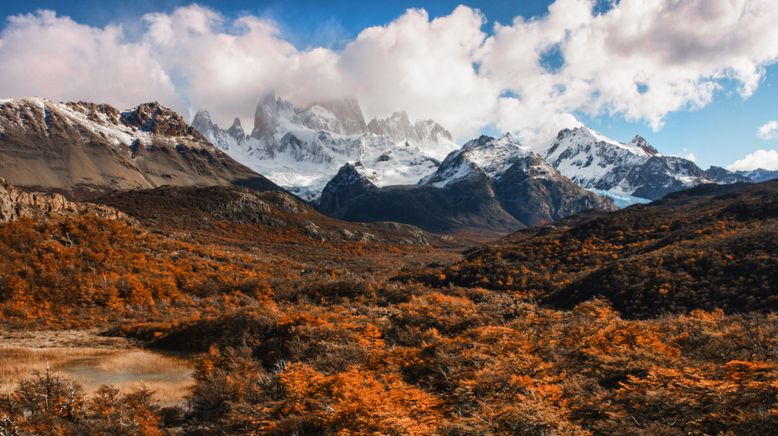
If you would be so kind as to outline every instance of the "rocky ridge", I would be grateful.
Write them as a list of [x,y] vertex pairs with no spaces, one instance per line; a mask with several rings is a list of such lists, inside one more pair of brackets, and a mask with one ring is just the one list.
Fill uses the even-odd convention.
[[367,123],[358,102],[352,99],[321,102],[297,109],[291,102],[268,93],[259,100],[254,118],[254,126],[250,134],[245,134],[238,121],[229,129],[222,129],[212,121],[210,115],[204,111],[198,112],[192,123],[208,140],[233,157],[304,199],[317,199],[326,184],[345,163],[353,164],[377,186],[414,183],[436,169],[440,159],[456,147],[450,132],[432,120],[424,120],[411,123],[406,113],[397,113],[386,119],[374,119]]
[[83,102],[61,103],[30,97],[0,101],[0,176],[5,177],[9,183],[32,190],[61,193],[71,198],[82,199],[93,198],[115,190],[145,189],[168,185],[181,186],[246,185],[261,189],[278,189],[273,183],[237,162],[211,144],[195,129],[187,124],[181,116],[156,102],[143,104],[124,112],[108,105]]
[[587,209],[614,210],[615,206],[610,199],[600,197],[579,187],[563,176],[537,154],[522,146],[509,133],[500,138],[482,136],[467,143],[459,150],[450,153],[434,173],[422,179],[418,184],[380,187],[372,183],[356,165],[345,164],[324,189],[318,205],[322,210],[339,218],[356,221],[378,221],[387,219],[419,226],[427,230],[439,232],[474,231],[508,232],[525,227],[556,220]]
[[8,184],[4,179],[0,178],[0,223],[5,223],[24,218],[29,218],[37,220],[44,220],[59,216],[91,214],[102,218],[119,220],[127,224],[133,224],[136,222],[124,213],[108,206],[88,203],[73,202],[58,194],[36,193],[27,192],[15,186]]
[[743,176],[719,167],[712,167],[705,172],[693,162],[684,158],[661,154],[643,138],[638,135],[629,143],[620,143],[584,126],[572,129],[564,129],[559,132],[556,138],[543,153],[544,158],[560,172],[580,186],[593,191],[610,195],[618,199],[634,198],[636,202],[659,199],[670,193],[707,183],[716,183],[723,184],[747,181]]

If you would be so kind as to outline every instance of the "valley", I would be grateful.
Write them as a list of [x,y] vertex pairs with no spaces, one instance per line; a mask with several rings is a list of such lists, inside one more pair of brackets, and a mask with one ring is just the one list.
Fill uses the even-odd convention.
[[[105,173],[86,184],[76,161],[63,170],[60,160],[35,160],[45,174],[59,174],[48,186],[37,185],[0,165],[0,220],[0,431],[11,433],[114,434],[598,434],[769,434],[778,416],[778,345],[776,235],[778,181],[713,184],[708,179],[682,186],[665,183],[679,178],[676,158],[666,159],[638,138],[628,145],[607,141],[587,130],[560,133],[560,146],[585,155],[614,156],[596,182],[564,175],[584,159],[562,151],[558,166],[509,136],[476,138],[448,155],[414,184],[379,186],[357,162],[343,162],[315,201],[307,201],[234,160],[164,108],[148,104],[123,112],[96,105],[97,128],[66,111],[93,107],[21,100],[8,103],[22,123],[0,133],[0,155],[29,141],[59,148],[47,138],[73,134],[67,142],[77,153],[114,154],[128,163],[121,170],[95,162]],[[588,191],[643,180],[657,164],[662,170],[639,191],[617,191],[627,196],[657,187],[676,186],[651,203],[618,209],[610,199]],[[188,174],[169,184],[134,175],[157,174],[148,162]],[[137,137],[112,143],[106,125]],[[149,141],[149,161],[131,145],[140,137]],[[42,111],[59,111],[57,121],[48,126]],[[304,114],[287,107],[296,120]],[[333,106],[340,113],[354,105]]]
[[[461,253],[468,242],[389,224],[349,224],[325,217],[295,198],[276,191],[258,192],[237,188],[168,188],[112,194],[95,201],[132,219],[123,221],[87,213],[53,216],[38,222],[23,217],[0,226],[0,276],[3,280],[0,310],[5,337],[15,336],[1,352],[16,378],[25,379],[21,369],[44,369],[44,359],[62,377],[76,379],[87,398],[94,398],[97,383],[109,383],[119,388],[142,431],[228,432],[363,431],[411,433],[512,433],[529,427],[553,433],[605,434],[626,429],[638,433],[713,432],[725,428],[753,434],[770,430],[776,393],[778,325],[771,282],[776,266],[772,248],[737,259],[749,273],[711,273],[720,289],[751,277],[766,281],[766,295],[747,283],[721,301],[692,289],[692,300],[685,296],[694,272],[656,277],[665,281],[632,290],[631,279],[620,280],[618,299],[606,291],[590,299],[583,284],[621,264],[644,264],[663,245],[680,257],[689,249],[703,263],[731,254],[752,227],[758,240],[770,244],[776,215],[766,198],[775,198],[776,183],[693,190],[640,209],[585,214],[527,230]],[[56,417],[69,428],[96,428],[108,416],[98,403],[88,402],[84,417]],[[622,248],[597,239],[600,231],[623,233]],[[622,261],[612,255],[618,250],[634,250]],[[62,340],[72,335],[63,329],[77,329],[75,343]],[[45,424],[11,418],[17,426]],[[159,352],[191,356],[184,362]],[[661,308],[661,317],[644,308]],[[663,297],[643,294],[654,289]],[[660,306],[645,303],[659,297]]]
[[751,0],[315,1],[122,1],[0,0],[0,436],[768,436],[778,432],[778,0]]

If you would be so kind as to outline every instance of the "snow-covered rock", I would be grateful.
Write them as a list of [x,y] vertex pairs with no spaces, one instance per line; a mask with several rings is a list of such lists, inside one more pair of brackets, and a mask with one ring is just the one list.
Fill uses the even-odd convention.
[[213,144],[219,143],[224,151],[236,148],[237,144],[245,139],[245,134],[238,118],[235,119],[232,126],[228,129],[224,130],[219,129],[217,125],[211,121],[210,114],[206,111],[201,111],[197,113],[192,122],[192,126],[200,132],[208,132],[212,136],[206,138]]
[[396,114],[386,120],[373,120],[367,124],[357,100],[349,99],[317,103],[304,108],[296,108],[289,102],[272,94],[262,97],[257,106],[253,128],[250,135],[243,134],[239,124],[224,131],[211,122],[207,112],[199,112],[192,123],[207,139],[239,161],[307,200],[317,199],[327,182],[336,175],[344,163],[356,164],[362,174],[377,186],[414,183],[437,168],[439,160],[456,147],[450,133],[434,121],[428,120],[411,123],[405,114]]
[[643,138],[638,136],[628,143],[623,143],[610,139],[591,129],[584,127],[561,130],[556,138],[544,153],[544,158],[561,173],[571,179],[579,185],[590,190],[607,191],[613,195],[653,199],[661,198],[668,193],[692,187],[702,183],[711,183],[704,171],[691,161],[678,157],[662,155]]
[[460,149],[449,154],[436,172],[421,180],[420,184],[429,184],[441,187],[460,179],[468,177],[474,172],[485,172],[490,178],[498,179],[506,169],[518,161],[524,159],[532,154],[527,147],[522,146],[519,142],[508,133],[497,139],[484,135],[468,142]]
[[587,209],[614,210],[615,206],[611,200],[598,196],[579,187],[510,135],[506,134],[499,138],[483,136],[468,142],[458,150],[451,152],[434,172],[415,185],[377,187],[365,174],[367,170],[360,165],[344,165],[336,176],[326,185],[319,204],[322,210],[342,219],[361,221],[392,220],[416,225],[431,231],[471,230],[497,232],[507,232],[523,227],[553,221]]
[[390,117],[382,119],[373,118],[367,126],[368,132],[378,135],[385,135],[396,141],[407,141],[419,144],[450,144],[454,142],[451,134],[439,124],[432,120],[420,120],[412,124],[407,114],[404,112],[394,112]]
[[[141,104],[124,112],[109,105],[84,102],[61,103],[33,97],[23,97],[0,102],[0,175],[15,185],[31,189],[64,193],[75,198],[89,198],[117,190],[152,188],[165,185],[182,186],[204,186],[227,185],[236,183],[269,189],[277,187],[215,147],[175,112],[155,102]],[[204,124],[210,121],[203,113],[198,122]]]
[[416,225],[431,231],[454,231],[458,230],[504,232],[557,220],[587,209],[615,210],[616,206],[610,199],[596,195],[580,187],[562,175],[539,155],[521,144],[508,133],[498,138],[482,136],[468,142],[459,149],[450,153],[435,171],[415,185],[377,187],[365,174],[370,172],[361,165],[344,165],[325,187],[319,203],[321,209],[334,216],[348,220],[365,221],[391,220]]
[[745,177],[752,181],[757,183],[775,179],[778,179],[778,170],[768,170],[760,168],[759,169],[744,171],[737,171],[736,173],[741,176]]
[[748,183],[752,182],[752,180],[746,176],[733,172],[721,167],[715,166],[711,166],[709,169],[704,171],[705,177],[712,182],[719,184]]

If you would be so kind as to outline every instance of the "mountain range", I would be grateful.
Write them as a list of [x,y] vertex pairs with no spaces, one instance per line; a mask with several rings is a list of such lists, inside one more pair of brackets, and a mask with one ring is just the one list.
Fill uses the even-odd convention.
[[228,129],[221,129],[204,110],[197,113],[190,127],[180,115],[154,101],[122,111],[108,105],[83,102],[57,103],[35,97],[0,101],[0,173],[9,183],[31,191],[59,192],[72,199],[92,199],[114,192],[172,186],[188,187],[243,186],[262,191],[287,189],[328,215],[350,221],[391,221],[418,226],[432,232],[475,231],[485,233],[504,233],[561,219],[588,209],[612,210],[616,207],[658,199],[672,192],[707,183],[724,184],[767,180],[777,175],[775,171],[732,172],[716,166],[704,171],[687,159],[662,154],[639,135],[627,143],[616,142],[588,128],[563,129],[547,147],[526,147],[508,133],[498,138],[482,136],[457,147],[450,132],[434,120],[411,121],[405,111],[367,121],[357,100],[351,99],[323,102],[300,108],[272,94],[264,96],[257,106],[252,131],[246,134],[238,118]]
[[705,172],[692,161],[680,157],[663,155],[642,137],[637,134],[631,142],[623,143],[610,139],[591,129],[584,127],[578,128],[561,130],[543,154],[546,160],[563,174],[581,186],[599,193],[626,200],[626,202],[645,202],[658,199],[670,193],[705,183],[716,183],[723,184],[748,181],[748,178],[719,167],[713,167]]
[[353,166],[347,164],[325,187],[319,203],[322,210],[334,216],[349,220],[366,221],[392,220],[410,223],[432,231],[450,231],[460,228],[478,228],[495,231],[508,231],[558,219],[591,208],[615,210],[614,202],[580,188],[549,165],[538,155],[521,146],[509,133],[499,138],[482,136],[465,144],[461,149],[450,153],[435,171],[415,185],[378,187],[373,184]]
[[[317,201],[328,181],[337,175],[342,166],[347,163],[376,187],[417,184],[433,176],[448,153],[459,151],[450,133],[436,121],[428,120],[412,123],[405,112],[397,112],[385,119],[375,118],[366,123],[359,103],[353,99],[319,103],[298,109],[288,101],[271,94],[262,98],[258,105],[251,134],[245,134],[238,119],[227,129],[222,129],[212,122],[207,112],[201,111],[194,118],[193,125],[218,147],[277,183],[308,200]],[[704,171],[689,159],[662,154],[638,134],[628,143],[615,141],[589,128],[583,127],[562,130],[550,144],[533,146],[532,150],[561,174],[580,186],[597,194],[611,197],[619,206],[652,201],[672,192],[706,183],[729,183],[767,180],[778,175],[771,171],[733,172],[716,166]]]
[[11,184],[34,190],[61,192],[73,198],[94,198],[110,191],[150,188],[166,185],[183,186],[220,186],[236,184],[251,186],[261,189],[279,189],[273,183],[234,160],[210,143],[178,114],[156,103],[146,103],[129,110],[121,111],[108,105],[83,102],[57,103],[37,98],[20,98],[0,102],[0,175]]
[[411,121],[405,112],[398,112],[385,119],[375,118],[366,123],[360,105],[353,99],[324,102],[298,108],[288,101],[271,94],[263,97],[257,105],[252,132],[246,135],[237,117],[230,128],[223,129],[213,122],[207,111],[199,111],[191,124],[216,146],[241,162],[306,200],[317,199],[326,184],[345,163],[360,163],[360,171],[378,186],[414,183],[437,167],[440,160],[449,152],[457,148],[450,133],[435,121],[429,120]]

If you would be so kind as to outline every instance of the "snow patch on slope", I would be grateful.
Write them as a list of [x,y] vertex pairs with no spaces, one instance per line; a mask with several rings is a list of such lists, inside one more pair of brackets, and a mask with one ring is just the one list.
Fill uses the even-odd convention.
[[299,110],[283,99],[270,95],[262,98],[257,107],[254,130],[247,136],[227,135],[225,130],[220,129],[201,111],[192,123],[206,138],[233,158],[307,200],[316,200],[326,184],[344,164],[360,164],[357,168],[373,183],[379,186],[417,183],[422,177],[434,171],[439,166],[439,159],[457,148],[449,133],[438,124],[429,120],[412,123],[403,112],[396,114],[389,120],[372,120],[369,127],[364,121],[359,105],[353,100],[322,103]]
[[[513,165],[523,165],[526,173],[534,178],[554,178],[557,171],[529,149],[521,144],[511,134],[507,133],[499,138],[494,138],[484,135],[468,142],[460,149],[449,154],[435,173],[422,179],[419,183],[442,187],[480,172],[497,182]],[[535,155],[539,159],[529,159]]]
[[586,189],[605,191],[617,196],[629,196],[658,198],[670,192],[709,182],[701,169],[692,162],[682,158],[662,155],[643,138],[637,135],[630,143],[617,142],[589,128],[581,127],[573,129],[563,129],[545,151],[544,156],[548,162],[564,175]]
[[130,146],[138,144],[148,147],[155,141],[162,144],[174,146],[178,144],[183,144],[190,148],[198,149],[210,145],[189,135],[172,136],[168,135],[156,135],[140,126],[132,125],[124,121],[142,105],[123,111],[118,111],[109,106],[80,102],[65,103],[52,101],[37,97],[23,97],[1,101],[0,104],[8,105],[17,110],[17,119],[13,121],[20,127],[24,127],[25,119],[30,115],[27,108],[36,107],[40,109],[41,119],[37,120],[36,124],[47,129],[51,127],[48,119],[52,111],[65,118],[70,125],[100,136],[113,146]]

